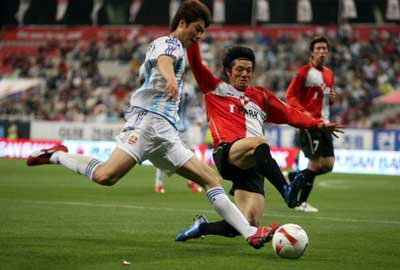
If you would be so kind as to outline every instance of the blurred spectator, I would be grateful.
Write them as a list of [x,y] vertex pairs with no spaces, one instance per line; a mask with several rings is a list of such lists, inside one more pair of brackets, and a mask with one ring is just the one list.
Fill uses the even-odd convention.
[[[94,41],[87,42],[81,41],[60,43],[52,40],[43,46],[39,46],[35,56],[29,57],[20,54],[3,56],[2,64],[9,72],[4,76],[34,78],[38,77],[46,80],[47,86],[42,96],[22,96],[0,100],[0,115],[16,115],[47,120],[88,121],[120,121],[124,110],[129,102],[128,97],[139,85],[137,77],[139,64],[145,55],[149,34],[142,35],[134,42],[126,40],[119,34],[109,34],[103,43]],[[332,53],[327,65],[333,70],[336,76],[335,84],[338,95],[338,102],[332,106],[331,114],[334,121],[342,121],[350,126],[394,126],[392,119],[369,121],[372,100],[378,96],[389,94],[400,87],[400,35],[395,33],[371,31],[369,41],[362,41],[353,32],[350,24],[343,24],[338,27],[336,32],[332,31],[328,33],[332,43]],[[216,60],[221,58],[226,48],[234,43],[243,43],[252,48],[260,61],[256,65],[254,84],[265,86],[275,92],[282,99],[295,70],[308,61],[307,46],[310,37],[315,34],[309,31],[296,38],[290,34],[284,33],[275,41],[265,34],[253,33],[227,34],[223,41],[215,41],[211,34],[206,34],[201,45],[202,54],[205,62],[217,75],[222,73]],[[100,73],[99,64],[104,62],[126,65],[128,71],[124,79]]]

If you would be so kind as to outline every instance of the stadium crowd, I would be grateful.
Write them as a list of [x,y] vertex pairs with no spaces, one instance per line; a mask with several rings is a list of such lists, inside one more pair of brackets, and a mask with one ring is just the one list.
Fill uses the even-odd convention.
[[[47,87],[35,89],[0,99],[0,113],[3,117],[12,115],[24,119],[38,119],[60,121],[77,121],[112,122],[121,120],[124,111],[128,106],[130,94],[139,86],[138,74],[139,64],[144,58],[149,37],[143,36],[134,42],[117,35],[109,35],[104,42],[85,42],[81,41],[62,43],[53,41],[37,48],[37,52],[29,56],[8,54],[4,56],[2,65],[7,71],[1,77],[43,78]],[[349,25],[343,25],[335,31],[324,33],[332,42],[331,55],[327,64],[335,73],[335,83],[338,100],[331,109],[332,121],[345,123],[350,127],[374,128],[379,127],[400,127],[400,111],[390,116],[384,114],[380,117],[371,118],[374,98],[388,94],[400,88],[400,35],[396,33],[371,31],[368,41],[363,41],[356,36]],[[273,91],[283,100],[287,88],[297,68],[309,61],[308,44],[311,37],[319,33],[305,32],[298,40],[288,34],[274,40],[267,36],[255,34],[252,38],[243,37],[240,33],[221,42],[217,42],[207,33],[201,44],[202,55],[207,65],[218,74],[222,74],[215,59],[220,59],[226,47],[234,43],[248,46],[254,49],[257,60],[254,84],[265,86]],[[124,64],[128,67],[128,72],[123,78],[100,71],[99,64],[105,61],[112,61]],[[379,110],[373,113],[379,115]]]

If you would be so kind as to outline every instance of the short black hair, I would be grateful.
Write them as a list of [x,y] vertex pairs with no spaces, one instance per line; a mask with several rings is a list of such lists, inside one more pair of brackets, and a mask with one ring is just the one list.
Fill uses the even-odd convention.
[[223,64],[224,70],[229,69],[230,69],[234,61],[238,59],[243,59],[251,61],[253,65],[253,70],[254,70],[256,62],[255,61],[255,56],[253,50],[247,47],[236,45],[238,46],[233,46],[227,49],[223,60]]
[[211,14],[209,9],[205,4],[198,0],[185,0],[179,7],[176,13],[173,18],[170,26],[170,30],[173,31],[177,28],[181,19],[185,20],[187,24],[189,24],[198,20],[203,19],[205,23],[206,29],[210,25],[211,21]]
[[326,37],[322,36],[315,36],[310,43],[309,48],[310,51],[312,52],[314,48],[314,45],[317,43],[321,42],[326,43],[329,51],[331,50],[331,45],[329,41]]

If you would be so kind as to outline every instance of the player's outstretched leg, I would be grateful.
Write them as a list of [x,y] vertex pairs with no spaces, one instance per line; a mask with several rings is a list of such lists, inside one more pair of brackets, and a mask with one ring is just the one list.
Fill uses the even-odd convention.
[[51,156],[57,151],[68,152],[68,150],[66,146],[62,145],[56,145],[56,146],[46,149],[42,149],[34,152],[30,155],[29,156],[26,161],[28,166],[34,166],[48,164],[53,164],[50,160]]
[[194,219],[194,223],[189,227],[178,234],[175,240],[178,241],[184,241],[195,238],[199,238],[199,237],[203,238],[203,237],[200,233],[200,232],[199,228],[201,224],[206,223],[208,223],[208,221],[205,215],[199,214],[201,215],[196,215]]
[[301,190],[304,187],[305,183],[305,179],[302,173],[298,173],[291,184],[290,185],[288,184],[284,186],[285,194],[285,200],[289,208],[293,208],[297,206],[299,203],[298,197]]
[[275,223],[268,226],[259,227],[256,233],[253,235],[247,238],[247,242],[252,246],[257,249],[258,249],[264,246],[264,243],[269,242],[272,238],[275,232],[278,229],[279,225]]

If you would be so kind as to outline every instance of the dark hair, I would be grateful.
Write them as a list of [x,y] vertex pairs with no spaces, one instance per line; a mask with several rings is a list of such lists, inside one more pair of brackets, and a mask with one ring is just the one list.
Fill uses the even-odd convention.
[[175,30],[178,26],[181,19],[185,20],[187,24],[189,24],[195,21],[202,19],[204,20],[206,29],[210,25],[211,21],[211,15],[209,10],[207,6],[203,3],[198,0],[185,0],[179,7],[177,11],[172,20],[170,27],[171,32]]
[[224,70],[231,68],[233,62],[237,59],[245,59],[251,61],[253,65],[253,70],[254,70],[256,62],[255,61],[255,56],[253,50],[247,47],[241,46],[233,46],[229,48],[228,48],[225,54],[225,56],[223,60],[223,64]]
[[309,48],[310,51],[313,51],[314,47],[315,44],[321,42],[323,42],[327,44],[328,50],[332,49],[331,48],[330,42],[329,41],[326,37],[322,36],[315,36],[310,43]]

